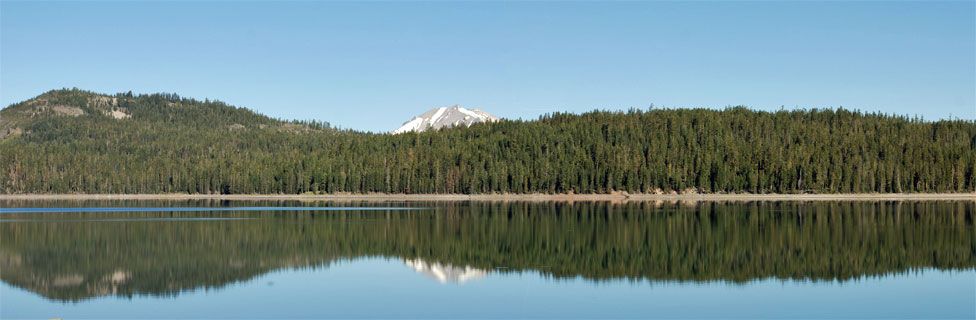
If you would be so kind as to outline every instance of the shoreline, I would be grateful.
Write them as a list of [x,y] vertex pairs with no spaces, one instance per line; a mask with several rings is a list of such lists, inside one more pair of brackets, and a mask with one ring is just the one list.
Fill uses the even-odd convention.
[[315,195],[253,194],[220,195],[200,194],[0,194],[0,201],[19,200],[292,200],[315,201],[558,201],[562,202],[583,201],[797,201],[886,201],[915,200],[961,200],[976,201],[976,193],[939,193],[831,194],[633,194],[616,193],[612,194],[433,194],[337,194]]

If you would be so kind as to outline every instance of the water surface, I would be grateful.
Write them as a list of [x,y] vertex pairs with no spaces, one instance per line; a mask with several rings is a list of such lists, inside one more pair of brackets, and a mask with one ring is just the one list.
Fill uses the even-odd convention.
[[0,316],[4,318],[356,318],[360,317],[463,318],[784,318],[976,318],[976,206],[971,202],[902,202],[604,203],[445,202],[437,203],[369,203],[225,201],[12,201],[0,203]]

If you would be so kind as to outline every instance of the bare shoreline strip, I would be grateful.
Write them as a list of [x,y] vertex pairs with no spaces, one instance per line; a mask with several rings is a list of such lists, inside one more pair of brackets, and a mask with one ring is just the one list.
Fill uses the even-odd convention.
[[976,201],[976,193],[881,193],[877,194],[475,194],[471,195],[459,194],[343,194],[309,195],[253,194],[221,195],[195,194],[0,194],[0,200],[293,200],[316,201],[862,201],[899,200],[961,200]]

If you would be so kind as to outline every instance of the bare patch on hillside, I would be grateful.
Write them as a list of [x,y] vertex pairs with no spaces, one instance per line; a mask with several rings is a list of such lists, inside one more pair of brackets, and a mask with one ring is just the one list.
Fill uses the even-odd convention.
[[301,125],[292,123],[284,123],[279,126],[278,130],[282,132],[301,133],[305,133],[313,131],[312,129],[306,126]]
[[13,136],[18,135],[23,133],[23,130],[21,128],[15,127],[12,121],[0,119],[0,140],[1,140],[9,136]]
[[116,97],[100,96],[93,96],[88,99],[88,104],[91,106],[109,106],[113,107],[118,105],[118,101]]
[[0,140],[1,140],[9,136],[11,137],[22,134],[23,130],[20,128],[14,127],[10,127],[12,128],[8,128],[0,129]]
[[81,108],[72,106],[62,105],[51,106],[51,110],[58,114],[76,117],[85,114]]
[[127,119],[132,117],[131,113],[127,108],[119,106],[119,98],[117,97],[95,95],[86,97],[82,105],[69,105],[57,102],[50,97],[39,97],[31,101],[25,103],[27,108],[22,109],[18,112],[25,117],[32,118],[44,114],[44,113],[69,116],[75,117],[85,115],[85,107],[96,113],[100,113],[115,119]]
[[114,108],[109,110],[105,110],[104,113],[109,116],[116,119],[122,119],[131,118],[131,115],[126,108]]

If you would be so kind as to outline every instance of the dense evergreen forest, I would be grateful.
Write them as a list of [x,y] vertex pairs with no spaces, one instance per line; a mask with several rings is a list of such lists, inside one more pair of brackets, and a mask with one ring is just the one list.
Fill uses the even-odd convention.
[[504,121],[428,132],[391,135],[338,130],[321,121],[282,121],[216,101],[200,101],[171,94],[137,95],[122,93],[111,96],[73,89],[51,91],[0,110],[0,190],[5,193],[169,193],[276,194],[367,192],[408,193],[607,193],[617,191],[636,193],[672,192],[761,193],[974,192],[976,184],[976,120],[925,121],[915,118],[838,110],[759,112],[740,107],[717,110],[704,109],[597,111],[581,114],[552,113],[533,121]]
[[[604,202],[561,203],[477,202],[418,204],[431,210],[347,211],[260,211],[186,212],[5,213],[0,229],[0,279],[52,299],[75,300],[104,295],[173,295],[198,288],[214,288],[249,279],[269,271],[286,268],[325,267],[334,262],[365,257],[424,260],[497,272],[531,272],[562,279],[678,281],[746,281],[769,278],[823,281],[842,281],[929,269],[968,270],[976,267],[975,202],[764,202],[742,203],[703,202],[692,205],[647,202],[616,204]],[[43,203],[42,207],[225,206],[367,206],[384,204],[166,201],[152,202]],[[40,205],[35,202],[0,202],[6,208]],[[193,221],[218,217],[240,220]],[[156,218],[166,222],[144,221]]]

